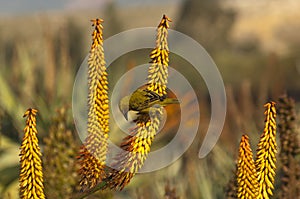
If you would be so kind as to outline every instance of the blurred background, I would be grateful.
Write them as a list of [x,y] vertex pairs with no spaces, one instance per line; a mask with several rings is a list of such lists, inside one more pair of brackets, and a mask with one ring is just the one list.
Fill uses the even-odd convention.
[[[192,66],[184,60],[171,53],[170,58],[170,65],[187,77],[193,87],[199,89],[195,90],[200,103],[201,117],[198,135],[186,153],[171,166],[152,173],[137,175],[129,186],[122,192],[112,192],[101,198],[164,198],[166,184],[174,188],[179,198],[203,198],[208,199],[225,198],[226,186],[232,176],[240,138],[242,134],[247,133],[254,149],[263,130],[264,121],[263,106],[268,100],[276,101],[284,92],[296,100],[296,108],[299,116],[300,86],[300,36],[300,15],[298,11],[300,1],[294,0],[279,1],[270,0],[262,1],[214,0],[210,1],[200,0],[124,0],[59,0],[51,1],[29,0],[0,0],[0,165],[0,198],[18,198],[18,173],[19,149],[25,123],[22,115],[29,106],[39,109],[38,124],[40,143],[46,159],[51,159],[51,155],[47,154],[47,146],[56,147],[58,140],[54,137],[48,138],[57,130],[57,126],[63,126],[63,130],[70,132],[73,142],[64,146],[74,149],[68,158],[74,158],[80,142],[76,135],[71,108],[73,83],[78,69],[89,52],[92,29],[90,20],[99,17],[104,19],[104,39],[127,29],[149,26],[157,26],[164,13],[172,19],[171,28],[186,34],[200,43],[207,51],[215,62],[223,78],[226,89],[228,107],[225,125],[221,136],[213,151],[205,159],[198,159],[197,155],[210,120],[210,99],[204,82],[199,80]],[[138,50],[121,57],[109,67],[110,88],[129,69],[140,64],[148,63],[150,50]],[[178,127],[176,109],[171,107],[168,111],[168,121],[164,128],[164,133],[159,135],[154,147],[158,148],[169,142],[175,134]],[[51,176],[45,179],[48,198],[68,198],[68,196],[50,196],[54,189],[51,180],[60,178]],[[44,162],[45,170],[55,173],[57,165]],[[183,110],[193,112],[194,108],[185,102]],[[188,103],[190,93],[186,93],[186,100]]]

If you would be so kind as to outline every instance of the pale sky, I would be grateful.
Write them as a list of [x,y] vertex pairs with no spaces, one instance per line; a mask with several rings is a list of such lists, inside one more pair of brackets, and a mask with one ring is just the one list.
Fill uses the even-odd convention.
[[[108,2],[113,0],[0,0],[0,15],[20,14],[24,14],[47,11],[56,10],[81,9],[100,7],[104,5]],[[179,2],[184,0],[114,0],[118,6],[130,6],[134,5],[135,6],[149,4],[174,3]]]

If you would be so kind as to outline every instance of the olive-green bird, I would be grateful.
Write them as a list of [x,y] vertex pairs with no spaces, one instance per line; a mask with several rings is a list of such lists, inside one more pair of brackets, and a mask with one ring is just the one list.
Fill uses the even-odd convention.
[[124,97],[120,100],[119,104],[119,108],[127,121],[128,119],[128,114],[132,115],[133,114],[137,115],[148,114],[151,107],[155,105],[165,106],[171,104],[179,104],[179,102],[176,98],[172,98],[162,97],[156,93],[152,91],[145,89],[139,88],[130,95]]

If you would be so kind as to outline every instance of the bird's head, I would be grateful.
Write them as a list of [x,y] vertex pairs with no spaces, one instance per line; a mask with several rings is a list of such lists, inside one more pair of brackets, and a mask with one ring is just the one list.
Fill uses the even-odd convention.
[[129,103],[129,101],[131,96],[126,96],[122,98],[119,103],[119,108],[126,120],[128,120]]

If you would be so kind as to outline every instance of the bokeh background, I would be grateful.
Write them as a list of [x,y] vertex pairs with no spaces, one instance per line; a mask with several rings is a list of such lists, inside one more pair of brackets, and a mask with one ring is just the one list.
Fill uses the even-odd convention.
[[[169,167],[152,173],[137,175],[129,186],[123,192],[111,192],[97,197],[108,198],[164,198],[166,184],[174,188],[179,198],[202,198],[206,199],[225,198],[226,186],[234,171],[239,141],[243,133],[248,134],[254,149],[263,130],[263,105],[269,100],[277,101],[278,97],[286,93],[296,100],[296,108],[299,116],[300,86],[300,36],[300,15],[298,10],[300,4],[298,0],[275,1],[271,0],[262,1],[215,0],[211,1],[201,0],[80,0],[41,1],[37,0],[0,0],[0,165],[0,198],[18,198],[18,174],[19,148],[25,123],[22,115],[29,106],[39,109],[38,126],[41,149],[45,152],[44,163],[47,193],[49,198],[69,198],[65,195],[53,195],[54,186],[58,186],[64,175],[69,176],[66,171],[55,173],[59,164],[52,163],[58,161],[49,155],[49,147],[59,151],[69,147],[68,164],[73,164],[80,141],[76,135],[71,108],[73,85],[76,73],[89,51],[92,28],[89,20],[99,17],[104,19],[104,39],[122,31],[138,27],[157,26],[164,13],[172,19],[171,28],[186,34],[196,40],[205,48],[217,65],[223,78],[226,89],[228,110],[222,135],[211,153],[203,159],[198,159],[197,155],[208,126],[210,117],[210,101],[205,84],[186,61],[172,54],[170,56],[170,65],[183,74],[195,89],[200,104],[201,116],[199,132],[192,145],[182,157]],[[125,72],[136,65],[148,63],[150,50],[130,52],[116,61],[108,68],[111,88]],[[175,134],[178,127],[176,106],[168,109],[168,120],[162,134],[158,135],[154,148],[158,148],[169,142]],[[60,148],[60,142],[64,142],[66,138],[48,136],[61,131],[62,137],[67,134],[73,142],[66,143]],[[189,104],[189,92],[185,97],[184,111],[194,111],[193,107]],[[112,121],[113,130],[118,138],[118,130]],[[70,172],[75,176],[76,165]],[[128,79],[128,86],[133,86],[132,81]]]

